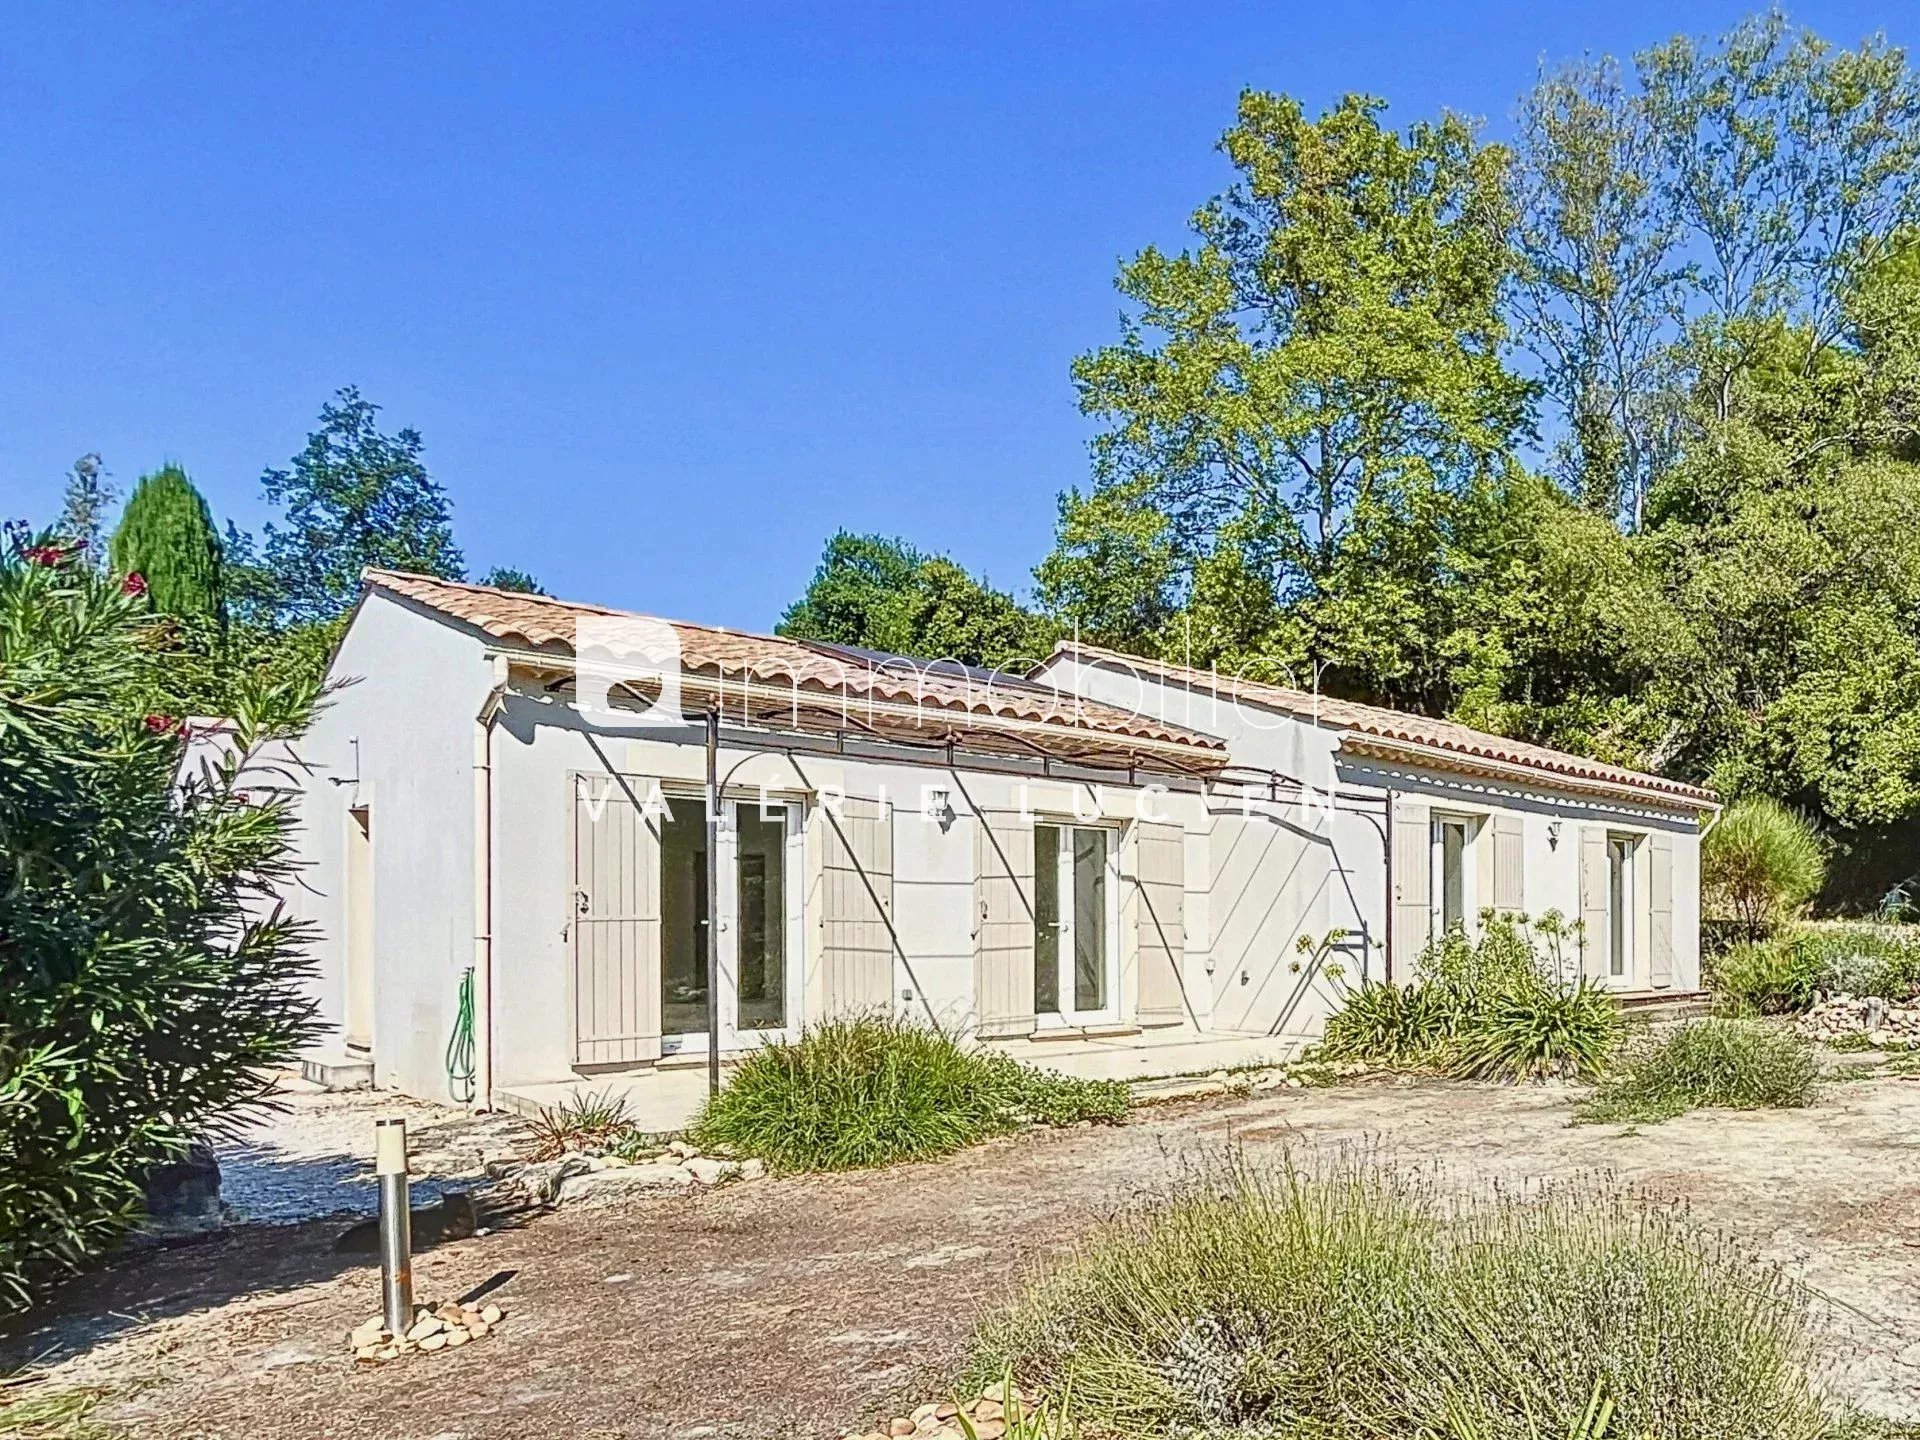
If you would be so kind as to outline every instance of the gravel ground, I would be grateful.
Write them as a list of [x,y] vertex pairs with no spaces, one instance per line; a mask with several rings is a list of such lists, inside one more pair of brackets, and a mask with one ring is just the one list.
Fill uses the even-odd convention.
[[1103,1215],[1160,1184],[1181,1160],[1239,1141],[1251,1159],[1363,1143],[1400,1162],[1444,1161],[1460,1183],[1602,1171],[1742,1237],[1832,1299],[1826,1362],[1835,1390],[1884,1414],[1920,1419],[1920,1082],[1887,1077],[1834,1086],[1818,1106],[1799,1112],[1701,1113],[1642,1130],[1567,1126],[1573,1097],[1558,1089],[1367,1085],[1163,1106],[1116,1128],[1029,1134],[934,1163],[863,1175],[772,1179],[711,1192],[554,1212],[525,1227],[447,1245],[416,1261],[418,1292],[436,1298],[491,1286],[508,1319],[483,1342],[382,1367],[354,1369],[343,1346],[345,1331],[375,1308],[376,1272],[332,1251],[339,1223],[241,1228],[222,1241],[132,1259],[74,1287],[36,1333],[13,1341],[12,1358],[47,1351],[55,1383],[103,1385],[114,1398],[104,1414],[137,1436],[314,1437],[745,1437],[830,1436],[939,1392],[981,1307],[1005,1295],[1028,1265],[1058,1252]]
[[407,1120],[415,1183],[411,1188],[415,1205],[433,1203],[443,1187],[466,1186],[481,1177],[485,1160],[506,1153],[527,1130],[523,1122],[506,1115],[476,1116],[452,1108],[371,1092],[328,1093],[298,1080],[281,1080],[275,1113],[261,1115],[218,1149],[222,1173],[222,1199],[238,1223],[285,1224],[339,1214],[371,1215],[377,1209],[377,1188],[372,1164],[374,1121],[396,1115]]

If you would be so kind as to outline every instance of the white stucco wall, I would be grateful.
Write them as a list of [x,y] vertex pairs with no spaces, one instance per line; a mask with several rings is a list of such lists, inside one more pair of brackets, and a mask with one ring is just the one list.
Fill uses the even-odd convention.
[[[1386,973],[1387,896],[1383,808],[1360,799],[1392,792],[1408,801],[1475,815],[1513,814],[1522,820],[1524,905],[1530,916],[1557,910],[1570,921],[1579,915],[1578,826],[1592,824],[1645,837],[1661,830],[1673,838],[1674,989],[1698,988],[1698,819],[1693,812],[1391,765],[1339,753],[1338,732],[1264,707],[1233,702],[1109,666],[1061,655],[1042,674],[1065,695],[1080,695],[1219,736],[1226,741],[1235,765],[1279,772],[1324,794],[1352,794],[1352,801],[1252,803],[1217,786],[1209,796],[1205,870],[1189,866],[1190,887],[1205,873],[1209,892],[1197,907],[1210,917],[1197,959],[1211,978],[1214,1028],[1234,1032],[1314,1034],[1338,1002],[1344,983],[1298,974],[1296,943],[1302,935],[1320,938],[1335,930],[1360,931],[1335,958],[1347,980]],[[1549,834],[1555,820],[1561,828],[1557,844]]]
[[[611,729],[589,724],[564,700],[516,689],[509,698],[494,739],[496,851],[494,923],[495,1084],[507,1088],[571,1077],[574,1072],[569,987],[572,952],[566,928],[573,887],[572,776],[618,773],[696,788],[704,778],[703,734],[699,730]],[[893,1002],[897,1011],[964,1031],[974,1022],[974,810],[1016,810],[1023,787],[1028,808],[1039,817],[1074,815],[1076,790],[1082,815],[1096,812],[1093,788],[1056,779],[901,761],[753,752],[723,743],[720,772],[732,772],[729,793],[753,793],[764,783],[770,796],[803,799],[826,788],[855,798],[885,796],[893,802],[894,924],[901,952],[895,966]],[[1204,850],[1206,820],[1199,795],[1174,793],[1152,801],[1155,813],[1180,822]],[[1117,822],[1135,818],[1137,790],[1112,782],[1101,786],[1100,813]],[[958,816],[945,831],[920,813],[923,785],[948,789]],[[1122,934],[1119,994],[1124,1021],[1135,996],[1130,937]],[[1190,994],[1201,993],[1205,980],[1189,914],[1184,979]]]
[[346,942],[343,874],[349,809],[365,806],[371,812],[373,837],[373,1055],[376,1083],[426,1097],[446,1098],[444,1058],[462,973],[473,961],[473,721],[492,680],[480,640],[376,591],[364,599],[347,631],[328,675],[346,683],[330,694],[298,750],[306,765],[298,836],[304,882],[289,896],[294,909],[317,926],[318,996],[329,1031],[318,1048],[337,1054],[345,1010]]

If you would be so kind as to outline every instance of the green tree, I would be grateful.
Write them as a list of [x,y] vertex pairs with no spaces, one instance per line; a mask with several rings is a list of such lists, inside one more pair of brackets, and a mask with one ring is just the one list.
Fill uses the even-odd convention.
[[294,817],[285,798],[241,775],[241,757],[296,730],[313,703],[310,688],[251,686],[232,708],[236,754],[176,784],[187,737],[178,715],[153,708],[166,687],[167,653],[150,642],[155,619],[140,589],[76,562],[72,550],[10,529],[0,560],[0,1155],[0,1310],[22,1304],[38,1285],[113,1244],[137,1209],[143,1175],[236,1108],[265,1098],[262,1067],[283,1062],[312,1035],[304,930],[272,903],[273,887],[291,877],[288,841]]
[[549,594],[531,573],[514,567],[496,566],[480,577],[477,583],[498,589],[538,595]]
[[99,454],[90,452],[76,460],[70,468],[63,492],[62,509],[54,527],[55,533],[78,544],[89,563],[97,565],[103,562],[101,541],[106,515],[115,498],[115,490],[108,478]]
[[464,560],[453,539],[448,498],[425,468],[421,435],[409,427],[387,435],[377,428],[378,406],[363,398],[356,387],[345,387],[321,408],[320,425],[287,469],[268,469],[261,480],[268,500],[285,511],[283,522],[265,525],[260,559],[250,584],[282,622],[327,621],[344,611],[358,592],[362,569],[372,565],[459,579],[464,575]]
[[[1501,473],[1527,422],[1529,387],[1504,367],[1500,292],[1509,275],[1507,156],[1454,116],[1396,133],[1381,124],[1382,102],[1351,96],[1316,121],[1285,97],[1248,91],[1222,144],[1240,179],[1193,217],[1199,248],[1173,256],[1151,247],[1121,267],[1118,286],[1131,305],[1119,342],[1082,357],[1074,367],[1083,411],[1104,425],[1095,443],[1095,490],[1122,498],[1100,521],[1101,544],[1123,534],[1177,570],[1173,591],[1215,655],[1256,654],[1293,668],[1331,669],[1336,686],[1390,698],[1425,687],[1403,645],[1438,560],[1453,502]],[[1062,548],[1042,569],[1043,594],[1069,598],[1090,579],[1084,560],[1098,549],[1065,527],[1089,517],[1083,500],[1063,510]],[[1168,587],[1150,584],[1113,609],[1124,616],[1165,606]],[[1383,623],[1360,623],[1358,588],[1387,607]]]
[[775,631],[782,636],[856,646],[924,659],[947,659],[982,666],[1025,666],[1050,652],[1056,628],[983,580],[976,579],[947,557],[924,555],[902,540],[840,531],[829,539],[807,592],[785,612]]
[[182,468],[169,464],[137,482],[112,537],[110,551],[112,567],[120,576],[140,576],[158,612],[178,617],[205,617],[224,622],[226,611],[222,548],[207,503]]

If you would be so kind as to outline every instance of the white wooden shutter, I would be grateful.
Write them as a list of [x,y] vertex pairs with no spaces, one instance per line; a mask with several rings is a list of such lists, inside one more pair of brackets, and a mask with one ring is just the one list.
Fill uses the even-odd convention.
[[657,1059],[660,1053],[661,947],[658,819],[650,820],[641,807],[656,783],[636,776],[575,776],[568,782],[574,786],[574,889],[569,920],[573,951],[572,998],[575,1065],[631,1064]]
[[1183,973],[1184,951],[1185,827],[1174,823],[1141,821],[1135,827],[1135,877],[1138,890],[1136,913],[1136,1019],[1141,1026],[1179,1024],[1189,1012]]
[[1431,939],[1432,920],[1431,819],[1429,806],[1400,799],[1394,804],[1393,845],[1392,948],[1390,956],[1393,978],[1403,983],[1413,978],[1417,961]]
[[829,1016],[886,1012],[891,1006],[896,945],[893,923],[892,805],[850,796],[841,803],[838,816],[824,804],[817,812],[821,849],[821,1014]]
[[1600,826],[1581,826],[1579,861],[1579,896],[1580,918],[1583,923],[1582,948],[1582,973],[1595,980],[1606,977],[1609,963],[1610,874],[1606,830]]
[[1652,988],[1668,988],[1673,984],[1674,958],[1673,874],[1674,868],[1674,849],[1671,835],[1656,831],[1650,838],[1649,913],[1649,953],[1648,982]]
[[1504,914],[1517,915],[1524,911],[1524,829],[1521,817],[1502,813],[1495,816],[1492,824],[1493,880],[1490,902],[1496,910]]
[[975,818],[974,943],[975,979],[974,997],[978,1035],[991,1038],[1029,1035],[1035,1030],[1034,830],[1031,818],[1014,811],[980,811]]

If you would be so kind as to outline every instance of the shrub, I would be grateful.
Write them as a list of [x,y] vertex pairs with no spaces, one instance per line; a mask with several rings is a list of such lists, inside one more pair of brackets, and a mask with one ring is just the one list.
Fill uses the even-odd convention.
[[[1120,1434],[1284,1434],[1343,1440],[1441,1434],[1487,1440],[1608,1434],[1640,1440],[1808,1440],[1829,1430],[1810,1372],[1807,1300],[1746,1247],[1696,1232],[1671,1212],[1651,1211],[1609,1189],[1481,1190],[1450,1197],[1434,1171],[1407,1173],[1342,1162],[1265,1174],[1239,1166],[1187,1178],[1162,1200],[1108,1223],[979,1329],[969,1379],[1012,1373],[1023,1389],[1073,1397],[1075,1417],[1092,1431]],[[1611,1407],[1611,1429],[1596,1430],[1593,1417]]]
[[1351,990],[1325,1025],[1321,1052],[1326,1058],[1433,1066],[1469,1076],[1506,1079],[1591,1075],[1602,1066],[1618,1032],[1617,1012],[1610,996],[1583,980],[1564,982],[1559,942],[1566,934],[1556,915],[1536,923],[1488,912],[1474,941],[1454,930],[1429,946],[1420,959],[1418,979],[1404,986],[1370,980]]
[[1770,797],[1752,796],[1729,805],[1702,841],[1701,868],[1702,896],[1712,916],[1738,922],[1752,939],[1768,934],[1793,917],[1818,892],[1825,877],[1825,854],[1820,838],[1810,822]]
[[1035,1071],[997,1053],[968,1049],[942,1033],[891,1018],[872,1016],[827,1021],[806,1031],[797,1042],[766,1046],[746,1059],[690,1129],[700,1144],[724,1145],[788,1170],[839,1170],[869,1167],[948,1153],[1034,1119],[1053,1124],[1117,1117],[1125,1112],[1127,1089],[1121,1082],[1090,1082]]
[[1417,984],[1402,986],[1389,982],[1368,980],[1347,994],[1342,1004],[1326,1021],[1319,1053],[1330,1060],[1374,1060],[1394,1064],[1418,1064],[1429,1060],[1454,1031],[1453,1016],[1436,990]]
[[1820,1074],[1812,1043],[1789,1032],[1754,1021],[1703,1018],[1646,1038],[1603,1082],[1577,1112],[1577,1119],[1598,1123],[1626,1121],[1653,1123],[1698,1107],[1756,1108],[1799,1108],[1811,1102]]
[[170,680],[142,586],[103,577],[59,545],[10,530],[0,560],[0,1156],[0,1309],[24,1303],[38,1284],[113,1244],[137,1212],[145,1172],[178,1156],[205,1128],[265,1094],[262,1068],[283,1061],[312,1034],[302,930],[272,903],[273,887],[290,876],[288,802],[256,786],[250,798],[235,787],[242,758],[267,738],[292,732],[311,710],[311,688],[244,684],[234,719],[237,758],[175,783],[184,752],[182,722],[151,708]]
[[1823,924],[1803,926],[1791,939],[1790,946],[1797,962],[1816,976],[1818,988],[1859,996],[1873,996],[1902,1003],[1920,991],[1920,934],[1911,927]]
[[1825,959],[1786,938],[1738,943],[1710,963],[1709,983],[1736,1013],[1774,1015],[1797,1013],[1810,1007],[1826,976]]
[[1493,1000],[1475,1026],[1457,1039],[1451,1066],[1456,1073],[1471,1078],[1503,1080],[1538,1079],[1554,1076],[1573,1079],[1588,1079],[1601,1072],[1614,1048],[1623,1023],[1612,997],[1583,978],[1570,988],[1545,986],[1504,993]]

